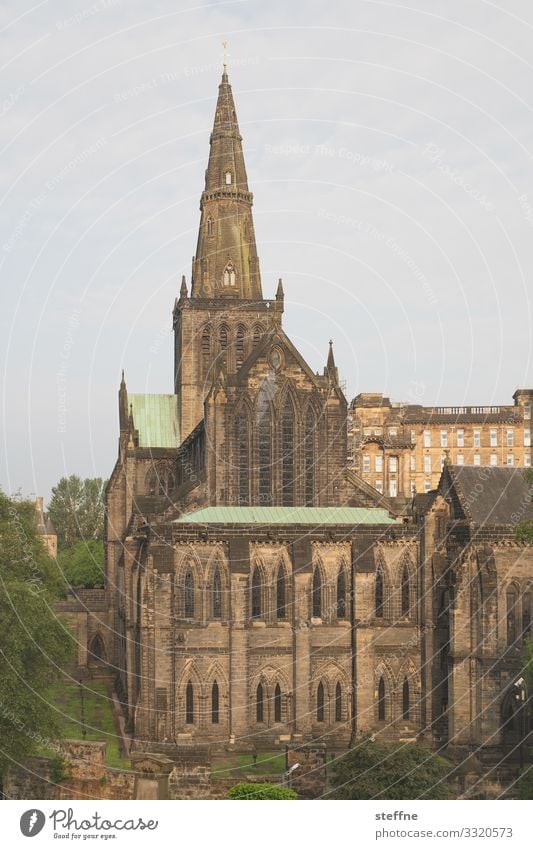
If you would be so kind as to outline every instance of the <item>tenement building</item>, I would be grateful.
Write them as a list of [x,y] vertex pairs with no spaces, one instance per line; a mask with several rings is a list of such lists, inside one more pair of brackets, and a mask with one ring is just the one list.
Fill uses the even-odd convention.
[[470,406],[426,407],[417,404],[394,402],[378,393],[361,393],[354,398],[349,408],[349,463],[368,484],[392,498],[411,497],[417,493],[429,492],[437,487],[446,457],[452,463],[459,465],[531,467],[531,413],[533,402],[533,390],[518,390],[513,394],[514,406]]
[[[264,298],[243,149],[231,87],[225,69],[219,88],[190,282],[183,278],[173,311],[175,382],[168,395],[130,393],[123,376],[119,391],[119,454],[106,491],[106,614],[85,616],[80,663],[105,663],[113,672],[134,742],[138,747],[178,747],[195,743],[249,747],[318,740],[339,751],[365,733],[480,749],[489,764],[514,751],[517,722],[514,697],[523,636],[530,631],[533,560],[530,548],[516,540],[514,526],[531,514],[529,485],[521,468],[526,462],[531,392],[516,393],[514,408],[436,411],[395,407],[380,396],[359,396],[353,408],[361,463],[356,470],[348,464],[348,411],[330,344],[322,374],[311,369],[283,329],[284,297],[281,280],[272,285],[274,297]],[[395,497],[420,492],[399,515]]]

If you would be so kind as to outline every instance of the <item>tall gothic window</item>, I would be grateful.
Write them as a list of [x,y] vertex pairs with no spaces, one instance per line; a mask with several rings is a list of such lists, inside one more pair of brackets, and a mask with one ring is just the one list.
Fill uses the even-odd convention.
[[338,573],[337,580],[337,618],[346,618],[346,580],[344,567],[341,566]]
[[335,721],[339,722],[342,721],[342,690],[340,682],[337,682],[335,693]]
[[316,717],[318,722],[325,722],[325,699],[324,686],[321,680],[317,689],[317,700],[316,709],[317,707]]
[[383,618],[384,614],[384,577],[382,568],[379,565],[376,570],[375,587],[375,618]]
[[522,606],[522,616],[521,631],[522,641],[530,637],[530,633],[532,621],[532,610],[533,606],[532,601],[532,594],[530,590],[528,590],[523,593],[521,598]]
[[236,366],[238,370],[244,361],[245,357],[245,328],[240,324],[236,332],[236,340],[235,344],[236,356]]
[[222,585],[220,571],[218,567],[215,570],[213,578],[212,601],[212,612],[213,618],[222,618]]
[[322,582],[320,570],[317,566],[313,572],[312,591],[312,616],[315,618],[321,618],[322,614]]
[[189,680],[186,687],[186,709],[185,711],[186,715],[185,719],[187,724],[194,724],[194,693],[192,681]]
[[306,506],[313,506],[314,496],[314,482],[315,468],[314,445],[315,418],[312,410],[308,409],[305,422],[304,455],[305,470],[304,474],[305,490],[305,502]]
[[410,585],[409,572],[407,566],[404,566],[402,575],[401,594],[401,613],[403,617],[409,615],[410,607]]
[[211,721],[214,725],[219,723],[219,689],[217,681],[215,680],[212,686],[211,697]]
[[213,219],[209,216],[207,220],[207,235],[211,237],[214,233],[214,224]]
[[203,329],[201,344],[202,360],[202,372],[204,380],[207,377],[211,363],[211,331],[209,327]]
[[228,329],[226,325],[222,325],[219,330],[219,343],[220,357],[221,361],[226,362],[226,357],[228,345]]
[[261,337],[261,331],[262,333],[261,327],[257,326],[255,326],[253,330],[252,343],[253,348],[255,349],[258,345],[260,341]]
[[294,411],[293,406],[289,397],[287,397],[283,408],[281,426],[282,494],[282,502],[284,506],[292,506],[294,502],[295,468],[294,470]]
[[234,286],[236,282],[236,275],[235,270],[233,265],[230,261],[225,268],[223,274],[223,282],[224,286]]
[[255,568],[252,575],[251,594],[251,610],[252,618],[260,618],[262,615],[262,582],[261,573],[259,568]]
[[249,485],[250,481],[249,464],[249,446],[248,419],[243,411],[238,416],[235,424],[236,430],[237,466],[237,479],[238,501],[239,505],[248,505],[250,500],[249,497]]
[[410,719],[410,700],[409,683],[406,677],[403,682],[402,693],[402,717],[405,721]]
[[517,639],[517,612],[518,596],[516,588],[513,586],[509,586],[506,594],[507,612],[507,643],[510,647],[515,644]]
[[270,413],[268,409],[261,413],[258,426],[259,494],[259,500],[260,506],[269,506],[272,502],[272,481],[271,424]]
[[380,677],[378,685],[378,692],[377,713],[379,721],[384,721],[386,717],[386,698],[385,683],[383,677]]
[[259,683],[257,688],[256,695],[256,721],[262,723],[264,720],[264,698],[263,687],[262,683]]
[[275,686],[274,699],[274,722],[281,722],[282,718],[282,702],[281,689],[279,683]]
[[280,565],[277,572],[276,589],[276,613],[278,619],[287,619],[286,600],[286,584],[285,571],[282,565]]
[[184,614],[186,618],[194,618],[195,598],[194,577],[191,568],[186,571],[184,582]]

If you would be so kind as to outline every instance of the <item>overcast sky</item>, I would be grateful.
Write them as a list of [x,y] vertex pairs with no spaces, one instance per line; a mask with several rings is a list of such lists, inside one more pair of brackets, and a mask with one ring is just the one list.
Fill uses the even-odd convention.
[[515,388],[533,385],[531,314],[533,251],[533,6],[529,0],[409,0],[409,4],[376,0],[233,0],[226,2],[115,0],[3,0],[0,9],[1,50],[1,294],[2,442],[0,484],[5,491],[45,494],[61,475],[109,476],[117,454],[117,390],[123,366],[129,391],[172,392],[171,311],[183,272],[189,280],[224,41],[229,40],[229,67],[245,149],[265,298],[274,296],[277,278],[283,276],[286,298],[285,329],[314,369],[323,370],[330,336],[348,396],[368,390],[423,404],[510,403]]

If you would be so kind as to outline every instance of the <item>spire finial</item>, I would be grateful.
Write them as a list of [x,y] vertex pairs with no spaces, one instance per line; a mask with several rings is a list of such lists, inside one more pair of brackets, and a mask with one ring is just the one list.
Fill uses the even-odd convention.
[[182,275],[181,285],[180,290],[180,299],[186,299],[188,296],[186,280],[185,275]]
[[227,40],[223,40],[222,45],[224,50],[223,63],[223,77],[227,77],[227,67],[229,55],[228,50],[228,44]]

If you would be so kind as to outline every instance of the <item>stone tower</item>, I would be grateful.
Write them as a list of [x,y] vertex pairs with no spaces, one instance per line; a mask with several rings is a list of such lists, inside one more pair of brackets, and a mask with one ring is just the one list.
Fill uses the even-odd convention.
[[283,309],[283,294],[280,285],[275,300],[263,299],[252,212],[253,196],[249,190],[239,127],[231,88],[225,68],[218,94],[204,189],[200,203],[201,214],[196,254],[193,259],[190,298],[184,277],[174,311],[175,355],[175,389],[178,399],[181,439],[185,439],[204,416],[204,400],[221,369],[225,375],[234,375],[252,348],[257,346],[264,333],[280,320]]

